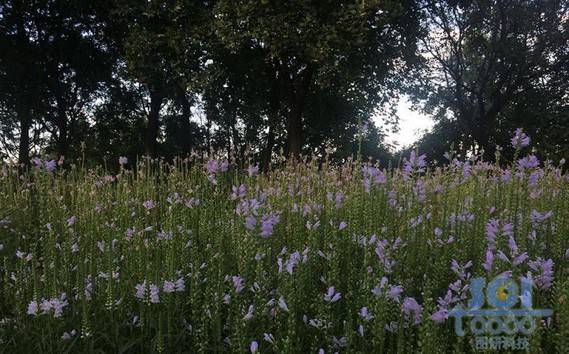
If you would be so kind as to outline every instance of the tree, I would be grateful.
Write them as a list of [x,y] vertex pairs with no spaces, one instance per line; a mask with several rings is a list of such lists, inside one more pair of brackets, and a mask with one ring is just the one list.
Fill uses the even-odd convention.
[[23,1],[4,2],[0,7],[0,58],[0,97],[3,106],[2,117],[3,128],[8,134],[17,129],[18,133],[14,138],[19,139],[18,156],[18,162],[25,165],[29,164],[30,136],[30,130],[32,123],[40,108],[39,99],[44,96],[45,84],[41,81],[44,76],[41,66],[37,66],[37,58],[41,57],[41,51],[37,39],[39,34],[31,21],[33,6]]
[[113,28],[112,34],[122,54],[131,78],[145,86],[148,93],[148,114],[145,138],[145,153],[149,156],[156,156],[158,149],[158,140],[160,133],[161,111],[168,100],[172,99],[181,106],[187,121],[185,127],[189,128],[189,104],[188,92],[197,91],[204,60],[203,40],[209,31],[208,22],[210,18],[207,2],[187,0],[138,1],[130,0],[115,1],[109,20]]
[[262,49],[266,57],[265,61],[273,66],[273,80],[278,80],[279,103],[286,108],[287,153],[294,158],[298,158],[305,141],[305,124],[302,119],[311,90],[331,90],[348,95],[358,94],[366,96],[368,107],[376,107],[383,96],[381,92],[389,82],[386,77],[403,70],[413,56],[417,21],[417,10],[413,1],[387,1],[353,2],[321,1],[316,3],[303,1],[265,2],[244,0],[240,1],[219,1],[215,9],[215,24],[222,41],[231,49],[249,46]]
[[5,105],[15,112],[19,125],[19,161],[24,164],[29,163],[29,155],[30,143],[29,130],[34,121],[42,125],[44,131],[48,131],[53,141],[53,149],[58,156],[66,156],[69,150],[70,140],[78,123],[87,119],[84,109],[88,103],[94,100],[100,83],[110,75],[109,55],[106,51],[100,29],[100,24],[95,16],[95,10],[90,4],[82,2],[70,3],[65,1],[49,0],[30,2],[13,0],[5,2],[2,8],[0,43],[3,55],[0,63],[3,76],[2,92]]
[[[484,149],[487,158],[493,158],[496,144],[506,142],[514,127],[530,125],[534,128],[544,125],[543,116],[548,117],[554,111],[566,110],[567,104],[567,68],[569,58],[568,3],[555,0],[533,1],[518,0],[506,1],[484,0],[450,1],[425,1],[423,26],[427,33],[421,40],[420,45],[424,66],[417,71],[411,91],[416,101],[421,101],[425,110],[433,114],[441,127],[450,126],[449,122],[457,122],[459,141],[473,151]],[[528,115],[520,112],[529,108],[539,96],[539,117],[530,114],[534,123],[528,122]]]

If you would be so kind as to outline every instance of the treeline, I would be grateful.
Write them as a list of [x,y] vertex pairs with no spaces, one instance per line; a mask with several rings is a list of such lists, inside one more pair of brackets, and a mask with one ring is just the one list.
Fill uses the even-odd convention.
[[[81,156],[98,163],[109,157],[143,155],[170,158],[196,151],[224,150],[242,156],[248,147],[265,167],[279,151],[293,157],[308,153],[341,159],[359,153],[384,160],[390,156],[383,137],[397,122],[390,110],[399,96],[406,93],[419,108],[434,116],[435,128],[417,144],[436,159],[452,145],[462,152],[483,152],[491,159],[496,145],[505,146],[515,127],[524,127],[534,138],[535,146],[555,156],[569,153],[569,12],[569,1],[413,0],[372,1],[134,0],[0,0],[0,157],[28,164],[31,156],[40,154],[73,159]],[[377,127],[371,119],[376,113],[385,116],[384,126]]]

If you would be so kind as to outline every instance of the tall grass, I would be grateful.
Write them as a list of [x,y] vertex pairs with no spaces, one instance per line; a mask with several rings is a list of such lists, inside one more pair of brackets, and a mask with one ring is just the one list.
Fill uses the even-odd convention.
[[457,337],[446,311],[458,304],[467,305],[469,281],[474,277],[531,276],[535,282],[533,308],[552,308],[555,314],[530,337],[531,352],[565,352],[569,346],[569,279],[567,275],[569,240],[569,179],[549,162],[539,164],[527,156],[505,168],[472,159],[465,161],[452,160],[445,168],[426,168],[424,157],[413,154],[402,169],[387,169],[351,160],[340,166],[311,163],[292,164],[265,175],[218,160],[188,159],[171,164],[146,160],[134,166],[122,162],[119,173],[73,166],[62,167],[40,162],[27,173],[3,165],[0,177],[0,350],[11,353],[73,353],[84,352],[141,353],[164,352],[358,353],[469,352],[473,350],[472,336]]

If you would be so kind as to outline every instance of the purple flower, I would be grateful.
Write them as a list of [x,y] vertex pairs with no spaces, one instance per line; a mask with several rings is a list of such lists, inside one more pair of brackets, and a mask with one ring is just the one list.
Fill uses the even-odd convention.
[[219,164],[217,160],[211,160],[206,163],[206,169],[209,174],[216,174],[219,170]]
[[38,305],[37,301],[33,300],[28,304],[27,313],[29,315],[37,315],[38,311]]
[[263,335],[263,339],[268,342],[272,344],[275,344],[275,340],[274,336],[270,333],[264,333]]
[[61,338],[62,340],[66,340],[67,341],[72,339],[77,333],[77,332],[74,328],[72,331],[68,333],[69,332],[64,332]]
[[36,167],[37,168],[41,168],[42,162],[40,158],[36,157],[35,156],[32,160],[32,161]]
[[539,167],[540,163],[539,159],[534,155],[529,155],[518,160],[518,167],[520,170],[533,169]]
[[347,223],[343,221],[339,224],[339,229],[340,231],[346,228],[347,227]]
[[274,226],[278,223],[280,218],[278,214],[271,213],[263,216],[261,222],[261,237],[266,238],[270,237],[273,234],[274,230]]
[[448,317],[448,310],[445,309],[441,309],[431,315],[431,320],[435,321],[433,322],[441,323],[445,321]]
[[185,291],[185,282],[183,278],[179,278],[175,283],[175,291],[177,292],[181,292]]
[[417,302],[414,298],[412,298],[408,297],[404,299],[402,306],[402,310],[405,314],[409,316],[413,311],[414,317],[414,322],[415,324],[419,324],[421,320],[421,314],[422,308]]
[[329,303],[333,303],[336,302],[341,299],[341,293],[337,292],[335,292],[335,288],[333,286],[328,288],[327,292],[324,297],[325,302]]
[[411,174],[412,172],[416,170],[418,172],[423,172],[427,164],[426,161],[426,156],[425,154],[418,156],[417,155],[415,151],[411,151],[409,158],[404,160],[404,168],[403,166],[404,175],[407,176]]
[[513,262],[512,262],[514,266],[517,266],[525,262],[529,257],[530,256],[526,253],[528,252],[525,252],[519,255],[515,256]]
[[76,221],[76,216],[71,216],[67,221],[67,226],[70,227],[74,225]]
[[297,251],[293,253],[292,253],[286,263],[285,262],[286,270],[289,274],[292,274],[294,270],[294,269],[300,260],[301,257],[299,252]]
[[[377,185],[381,185],[387,183],[387,177],[384,171],[382,171],[375,167],[369,166],[362,166],[362,170],[364,178],[364,189],[368,194],[370,191],[372,180]],[[338,200],[336,200],[337,204],[338,209]],[[336,199],[338,199],[338,195],[337,193]]]
[[196,206],[198,206],[200,204],[200,200],[192,197],[191,197],[187,199],[186,199],[184,203],[186,207],[190,208],[188,209],[193,209],[195,205]]
[[119,165],[123,166],[127,164],[128,164],[128,160],[127,157],[121,156],[119,158]]
[[534,278],[537,287],[544,289],[548,289],[552,286],[554,277],[553,268],[554,264],[552,259],[545,260],[539,257],[534,261],[527,262],[531,269],[540,273]]
[[160,303],[159,295],[160,289],[159,287],[153,284],[151,284],[150,287],[150,302],[155,304]]
[[365,320],[366,321],[368,321],[374,318],[373,317],[369,311],[367,307],[362,307],[359,312],[359,316]]
[[511,177],[511,172],[508,170],[504,170],[502,174],[502,181],[507,183],[508,182],[510,181]]
[[233,276],[232,279],[233,285],[237,294],[239,294],[244,288],[243,282],[244,282],[242,277],[238,275],[237,276]]
[[246,195],[247,188],[246,187],[244,184],[242,184],[238,187],[234,186],[232,186],[232,190],[231,199],[234,200],[244,198]]
[[157,239],[161,241],[162,240],[170,240],[172,237],[172,232],[159,231],[158,233],[157,231]]
[[494,256],[491,250],[489,248],[486,253],[486,259],[484,263],[483,262],[483,267],[487,272],[491,272],[492,269]]
[[533,209],[530,215],[530,219],[532,223],[532,224],[535,228],[538,224],[542,223],[553,216],[553,211],[549,211],[547,212],[541,213],[534,209]]
[[512,254],[517,254],[519,250],[519,249],[513,236],[510,236],[508,242],[508,247],[509,247]]
[[530,144],[530,137],[525,134],[521,128],[517,128],[511,140],[511,143],[514,148],[519,149],[526,147]]
[[259,171],[259,169],[258,165],[253,165],[255,166],[249,166],[247,169],[248,176],[251,177],[258,175]]
[[499,224],[498,220],[494,219],[491,219],[486,225],[486,236],[488,243],[488,248],[489,250],[493,250],[495,249],[496,241],[496,237],[499,231]]
[[139,299],[144,299],[146,288],[146,281],[140,284],[136,284],[135,287],[136,290],[135,297]]
[[248,321],[252,319],[253,318],[254,310],[254,305],[250,305],[247,312],[242,319],[245,321]]
[[513,236],[513,227],[514,227],[512,223],[507,223],[502,226],[502,234],[509,237]]
[[246,229],[251,230],[253,230],[255,227],[257,222],[255,218],[256,217],[251,216],[247,216],[245,221],[245,225]]
[[148,209],[146,210],[150,210],[154,208],[155,208],[156,205],[155,202],[151,199],[146,201],[143,203],[144,208]]
[[460,266],[458,262],[457,261],[453,259],[452,261],[451,268],[461,279],[465,279],[470,277],[470,273],[465,272],[472,266],[472,262],[468,261],[464,266]]
[[42,300],[39,306],[42,312],[42,314],[46,314],[49,313],[52,308],[52,304],[49,300],[43,299]]
[[281,309],[287,312],[289,311],[288,307],[283,296],[282,295],[279,299],[278,304]]
[[57,166],[57,162],[54,160],[48,160],[50,161],[45,161],[44,164],[46,171],[51,172],[55,171],[55,170]]
[[52,307],[54,311],[54,318],[58,318],[62,315],[64,307],[65,307],[69,304],[68,303],[66,299],[67,297],[65,293],[61,293],[60,298],[53,298],[50,300]]
[[535,186],[540,178],[544,175],[543,170],[539,169],[540,170],[536,170],[531,173],[528,179],[528,185],[531,186]]
[[165,280],[164,282],[163,289],[164,293],[173,293],[175,290],[175,285],[173,282]]
[[400,295],[403,291],[403,287],[400,285],[395,286],[391,285],[390,284],[390,288],[388,294],[387,293],[388,298],[393,299],[391,300],[399,301],[399,297]]
[[384,288],[388,281],[387,277],[383,276],[381,280],[379,285],[376,285],[371,291],[374,296],[377,297],[381,296],[383,288]]
[[258,352],[258,342],[256,341],[252,341],[250,345],[250,350],[252,354],[253,352],[253,354]]

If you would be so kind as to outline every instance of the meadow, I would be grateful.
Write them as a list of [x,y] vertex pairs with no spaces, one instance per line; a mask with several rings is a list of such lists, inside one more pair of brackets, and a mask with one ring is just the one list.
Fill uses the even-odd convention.
[[128,161],[125,157],[95,169],[37,158],[28,172],[22,172],[13,166],[3,165],[0,172],[0,351],[8,353],[218,353],[458,353],[475,351],[475,339],[471,332],[457,337],[450,312],[456,305],[468,306],[471,280],[478,277],[532,280],[532,308],[553,309],[553,317],[538,319],[535,330],[527,337],[530,353],[563,353],[569,351],[569,176],[562,172],[563,162],[540,161],[531,151],[526,137],[519,131],[512,141],[517,154],[512,162],[485,163],[475,156],[460,160],[449,154],[445,167],[430,166],[426,156],[414,152],[403,160],[399,168],[388,168],[357,159],[338,165],[325,161],[287,164],[263,175],[255,164],[236,164],[221,157],[195,155],[169,164],[159,160]]

